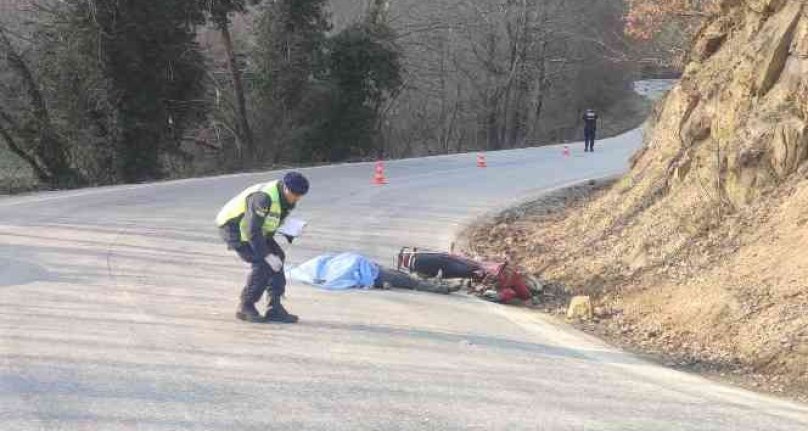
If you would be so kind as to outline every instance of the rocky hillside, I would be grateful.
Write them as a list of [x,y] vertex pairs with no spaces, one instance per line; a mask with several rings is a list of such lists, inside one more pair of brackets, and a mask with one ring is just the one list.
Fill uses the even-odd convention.
[[[631,171],[608,190],[563,218],[535,217],[501,223],[496,229],[511,236],[510,240],[482,246],[488,253],[516,252],[518,260],[547,279],[559,280],[571,290],[594,295],[611,315],[617,332],[642,349],[663,353],[729,373],[743,373],[759,377],[754,384],[808,396],[808,162],[808,3],[804,0],[726,0],[720,16],[707,23],[699,33],[682,80],[658,106],[649,124],[646,147],[633,157]],[[497,236],[477,233],[477,244]]]

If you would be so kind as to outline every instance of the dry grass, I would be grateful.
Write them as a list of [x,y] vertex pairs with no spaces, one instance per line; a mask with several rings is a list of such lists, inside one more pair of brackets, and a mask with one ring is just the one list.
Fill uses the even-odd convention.
[[[690,232],[664,227],[672,218],[650,223],[644,213],[658,215],[663,208],[673,218],[687,216],[691,203],[682,199],[679,205],[656,203],[628,219],[619,214],[633,213],[639,202],[626,198],[623,207],[615,206],[615,198],[627,195],[625,179],[616,182],[608,189],[577,189],[567,196],[542,200],[492,220],[470,232],[471,246],[479,255],[510,256],[542,278],[563,284],[572,293],[593,295],[608,317],[582,326],[635,351],[654,354],[669,365],[698,370],[756,388],[808,400],[808,282],[808,255],[801,251],[808,242],[808,179],[801,175],[762,201],[736,213],[725,215],[720,223],[711,223],[709,228]],[[605,224],[598,216],[609,208],[612,215]]]

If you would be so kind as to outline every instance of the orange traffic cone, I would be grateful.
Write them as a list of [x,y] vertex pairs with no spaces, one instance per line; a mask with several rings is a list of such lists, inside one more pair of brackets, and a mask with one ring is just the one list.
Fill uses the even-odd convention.
[[568,146],[566,145],[564,145],[562,153],[564,157],[569,157],[570,155],[570,151]]
[[484,153],[478,153],[477,158],[477,167],[482,168],[488,167],[487,166]]
[[375,173],[373,179],[373,183],[377,185],[382,185],[387,184],[387,180],[384,173],[384,164],[381,160],[376,163],[375,169]]

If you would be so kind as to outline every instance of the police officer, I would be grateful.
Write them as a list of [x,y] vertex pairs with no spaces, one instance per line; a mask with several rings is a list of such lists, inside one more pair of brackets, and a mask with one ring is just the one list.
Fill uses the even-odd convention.
[[597,122],[598,116],[593,109],[589,108],[584,112],[583,117],[584,124],[585,146],[585,152],[593,152],[597,126]]
[[[235,251],[241,259],[251,265],[251,270],[240,296],[240,303],[235,316],[239,319],[251,322],[273,322],[296,323],[299,317],[287,312],[281,303],[281,298],[284,294],[286,283],[283,267],[285,259],[284,252],[274,239],[275,232],[296,204],[309,191],[309,181],[299,172],[289,172],[279,181],[257,184],[247,188],[225,204],[216,217],[216,222],[222,237],[230,249]],[[257,310],[255,306],[269,286],[270,301],[266,316],[262,316]],[[291,244],[292,238],[286,237]]]

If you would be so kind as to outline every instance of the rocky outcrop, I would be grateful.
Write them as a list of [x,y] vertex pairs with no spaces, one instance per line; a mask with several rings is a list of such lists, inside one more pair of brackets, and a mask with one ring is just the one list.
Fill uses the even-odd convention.
[[647,128],[645,147],[631,158],[631,171],[601,196],[558,221],[539,220],[520,240],[524,247],[519,264],[596,299],[596,306],[610,300],[623,310],[624,323],[654,331],[660,349],[713,363],[725,363],[779,378],[777,385],[794,387],[808,396],[808,353],[801,346],[808,337],[808,256],[801,252],[808,240],[808,82],[808,0],[724,0],[721,15],[706,23],[697,37],[682,79],[656,108]]
[[[586,238],[581,250],[591,249],[588,265],[572,259],[569,265],[588,268],[584,271],[552,266],[550,271],[571,285],[588,286],[605,278],[640,310],[632,318],[639,326],[667,325],[670,333],[690,342],[719,346],[758,372],[775,374],[805,390],[808,378],[804,373],[808,356],[780,341],[808,335],[805,331],[808,290],[804,285],[808,272],[791,250],[798,239],[808,236],[808,221],[797,209],[808,205],[808,0],[726,0],[720,16],[705,24],[698,36],[681,82],[669,93],[648,130],[646,148],[633,159],[631,173],[612,190],[590,206],[584,215],[568,220],[567,229]],[[625,293],[625,282],[634,281],[635,294]],[[591,229],[591,220],[596,220],[597,229]],[[656,311],[643,309],[653,303]]]
[[566,315],[568,319],[572,319],[587,320],[592,319],[593,315],[594,315],[593,308],[590,298],[587,296],[576,296],[571,298]]
[[[686,165],[697,159],[704,175],[714,177],[715,198],[737,207],[746,204],[794,172],[808,156],[808,137],[805,132],[806,117],[805,92],[808,87],[808,59],[805,54],[808,35],[805,1],[754,0],[728,8],[727,13],[707,24],[697,40],[681,84],[672,92],[664,108],[665,115],[677,120],[681,127],[668,127],[662,124],[653,131],[649,145],[680,151],[686,146]],[[674,183],[682,183],[690,169],[673,170]]]

